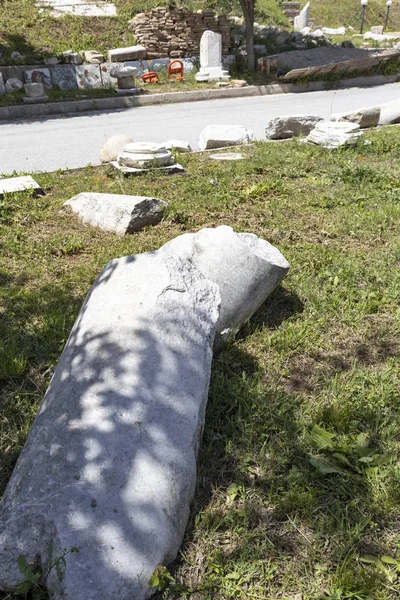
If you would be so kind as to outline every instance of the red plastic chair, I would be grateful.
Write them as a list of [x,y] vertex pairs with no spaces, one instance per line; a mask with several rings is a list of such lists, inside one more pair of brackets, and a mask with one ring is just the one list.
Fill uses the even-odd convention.
[[172,61],[171,61],[168,66],[168,79],[173,79],[179,81],[184,81],[184,66],[182,61],[177,59]]
[[141,78],[142,78],[143,82],[148,83],[159,83],[159,81],[158,74],[155,72],[147,72],[149,73],[144,73]]

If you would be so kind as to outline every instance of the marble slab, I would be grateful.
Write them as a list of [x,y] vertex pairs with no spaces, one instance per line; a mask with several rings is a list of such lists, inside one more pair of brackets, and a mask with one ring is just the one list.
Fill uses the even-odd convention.
[[50,67],[51,78],[54,86],[58,87],[62,90],[70,90],[77,89],[78,87],[76,76],[75,67],[72,65],[57,65],[59,66]]
[[100,72],[100,65],[81,65],[79,66],[75,66],[76,80],[78,89],[94,89],[102,87],[102,80]]
[[52,81],[50,72],[49,68],[43,67],[36,67],[36,68],[24,70],[24,74],[25,82],[28,83],[43,83],[45,89],[49,89],[52,88]]

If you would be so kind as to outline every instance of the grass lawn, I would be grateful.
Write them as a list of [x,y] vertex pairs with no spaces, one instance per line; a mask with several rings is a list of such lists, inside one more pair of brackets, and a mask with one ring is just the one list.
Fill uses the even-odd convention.
[[[172,599],[211,600],[398,600],[400,591],[400,469],[400,307],[400,128],[395,126],[366,134],[373,144],[334,152],[295,143],[258,143],[244,150],[247,160],[235,163],[216,163],[206,155],[180,155],[186,174],[125,179],[108,166],[36,175],[47,196],[32,199],[28,193],[5,197],[0,207],[0,494],[5,487],[72,326],[91,283],[111,258],[152,250],[181,233],[224,224],[262,236],[277,246],[292,265],[289,275],[238,336],[214,361],[205,429],[199,459],[199,474],[192,515],[180,557],[169,567],[175,582],[164,593]],[[62,207],[64,201],[83,190],[157,196],[171,203],[163,223],[131,236],[118,237],[84,225]]]
[[[355,33],[359,33],[361,17],[361,7],[360,0],[320,0],[312,0],[310,8],[310,18],[314,19],[316,26],[336,27],[343,26],[351,26],[355,28]],[[365,15],[364,32],[368,31],[372,25],[384,25],[386,14],[386,0],[369,0]],[[400,31],[400,6],[399,2],[394,1],[390,9],[390,17],[388,25],[388,31]],[[306,4],[308,0],[302,0],[302,7]]]

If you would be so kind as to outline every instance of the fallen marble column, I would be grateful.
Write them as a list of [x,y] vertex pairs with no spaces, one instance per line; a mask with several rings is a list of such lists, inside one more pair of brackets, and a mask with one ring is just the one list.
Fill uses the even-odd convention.
[[96,280],[81,309],[5,493],[0,510],[0,589],[13,590],[24,579],[17,566],[18,556],[23,555],[30,565],[45,573],[49,567],[49,553],[56,560],[65,549],[78,548],[80,552],[67,554],[61,582],[53,568],[45,583],[53,600],[143,600],[151,595],[149,580],[158,564],[167,564],[175,558],[183,538],[196,481],[196,457],[205,414],[215,333],[225,340],[227,333],[236,330],[286,273],[289,266],[278,250],[251,234],[235,234],[231,228],[219,227],[180,237],[155,252],[112,260]]
[[347,113],[333,114],[329,117],[331,121],[342,122],[349,122],[354,123],[359,125],[361,129],[375,127],[379,124],[381,110],[381,106],[376,106],[372,107],[366,108],[361,108],[356,111],[351,112]]
[[235,334],[259,307],[288,272],[289,264],[279,250],[266,241],[251,233],[235,233],[231,227],[221,226],[214,229],[203,229],[194,234],[183,234],[164,245],[160,250],[178,254],[191,262],[209,279],[219,286],[222,300],[215,343],[215,348],[220,349],[225,342]]

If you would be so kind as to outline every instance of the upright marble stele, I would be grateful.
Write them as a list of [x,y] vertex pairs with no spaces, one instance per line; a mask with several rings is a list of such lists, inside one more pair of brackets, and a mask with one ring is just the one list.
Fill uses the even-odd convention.
[[222,64],[222,38],[221,34],[207,30],[202,34],[200,45],[200,70],[196,75],[196,81],[229,80],[230,78],[228,71],[223,69]]
[[309,18],[309,12],[310,2],[308,2],[304,7],[298,16],[294,18],[294,30],[296,31],[300,31],[304,28],[308,26]]

